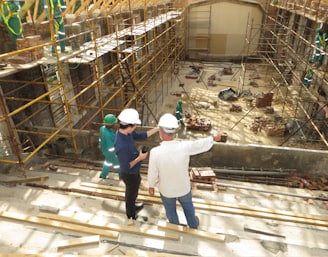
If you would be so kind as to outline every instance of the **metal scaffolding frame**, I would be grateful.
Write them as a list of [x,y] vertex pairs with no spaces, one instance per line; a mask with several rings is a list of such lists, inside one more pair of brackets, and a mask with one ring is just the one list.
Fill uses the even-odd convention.
[[[313,134],[315,134],[315,140],[322,142],[325,147],[328,148],[328,126],[327,122],[328,82],[326,75],[328,71],[326,63],[324,69],[320,69],[310,62],[311,57],[317,48],[314,42],[315,28],[327,21],[327,17],[322,14],[328,12],[328,5],[321,4],[320,1],[274,1],[268,3],[266,16],[263,24],[255,24],[250,21],[248,23],[245,41],[245,50],[242,60],[242,67],[239,80],[238,90],[242,91],[245,85],[245,80],[248,64],[254,62],[265,69],[267,74],[272,74],[269,82],[271,88],[275,93],[275,98],[281,98],[283,102],[283,108],[279,114],[286,120],[289,119],[302,120],[303,124],[298,124],[297,132],[302,132],[302,136],[309,141],[313,140]],[[305,74],[308,69],[314,70],[313,80],[310,87],[306,87],[303,81]],[[326,118],[321,120],[316,119],[317,114],[322,111],[326,112]],[[281,145],[283,145],[297,133],[295,132],[288,137]],[[254,41],[254,35],[260,35],[259,43]],[[253,52],[250,51],[252,45],[256,44],[258,48]],[[306,126],[310,126],[305,133],[302,131]]]
[[[111,6],[108,1],[100,1],[106,12],[104,16],[93,17],[87,5],[83,5],[74,13],[78,15],[85,11],[89,14],[81,24],[83,28],[78,34],[68,35],[65,39],[66,45],[71,45],[78,37],[83,38],[81,45],[67,54],[60,54],[56,47],[59,43],[49,22],[52,40],[35,46],[6,53],[0,55],[0,62],[7,62],[12,58],[39,49],[44,49],[48,51],[49,46],[55,45],[55,56],[21,65],[9,64],[5,69],[0,71],[1,99],[0,127],[1,131],[2,148],[0,154],[0,163],[19,165],[23,171],[26,164],[43,148],[63,145],[68,142],[74,150],[74,154],[78,158],[81,151],[78,140],[79,134],[91,128],[95,124],[100,124],[107,113],[119,114],[122,109],[128,107],[136,108],[140,113],[144,125],[153,126],[157,120],[154,114],[163,102],[172,84],[174,68],[184,55],[184,29],[185,15],[183,9],[174,7],[171,3],[164,3],[156,4],[151,1],[135,2],[133,6],[130,2],[113,1]],[[73,3],[68,2],[68,8],[73,8]],[[101,26],[102,22],[107,24]]]

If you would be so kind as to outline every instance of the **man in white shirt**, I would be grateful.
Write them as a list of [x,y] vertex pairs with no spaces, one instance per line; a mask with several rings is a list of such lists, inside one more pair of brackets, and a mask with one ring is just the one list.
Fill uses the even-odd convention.
[[190,228],[198,228],[199,221],[195,214],[195,210],[192,201],[191,186],[189,174],[189,166],[190,156],[198,154],[210,150],[213,145],[214,141],[221,141],[221,136],[220,134],[201,139],[181,141],[175,140],[175,134],[179,126],[178,121],[174,115],[167,113],[160,118],[158,126],[160,127],[159,133],[162,141],[160,145],[154,148],[150,152],[149,161],[148,176],[149,194],[154,196],[155,186],[158,183],[159,192],[166,212],[166,215],[170,223],[175,224],[180,224],[176,208],[176,200],[178,200],[182,207],[186,217],[187,223]]

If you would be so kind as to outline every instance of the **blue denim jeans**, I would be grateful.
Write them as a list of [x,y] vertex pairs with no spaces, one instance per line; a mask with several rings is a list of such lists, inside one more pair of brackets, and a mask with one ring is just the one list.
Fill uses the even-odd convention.
[[197,228],[199,224],[199,222],[195,215],[195,209],[192,201],[192,197],[191,190],[190,192],[183,196],[175,198],[168,198],[164,196],[161,193],[161,197],[164,207],[165,207],[166,215],[170,223],[180,225],[176,207],[176,200],[178,200],[182,207],[187,221],[188,226],[191,228]]

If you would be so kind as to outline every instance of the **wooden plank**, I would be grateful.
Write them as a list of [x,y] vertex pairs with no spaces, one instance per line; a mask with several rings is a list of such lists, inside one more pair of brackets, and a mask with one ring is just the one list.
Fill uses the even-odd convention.
[[63,240],[58,243],[57,246],[57,250],[61,250],[73,247],[90,245],[97,244],[99,244],[100,238],[100,236],[98,235],[93,235],[95,236],[90,236],[86,237],[76,238],[67,240]]
[[11,212],[2,211],[1,213],[0,211],[0,217],[8,219],[13,220],[24,222],[27,222],[39,225],[41,225],[58,228],[58,229],[62,229],[88,234],[99,235],[110,238],[118,238],[119,233],[115,231],[109,231],[104,229],[92,228],[86,226],[67,223],[38,217],[32,216]]
[[[288,216],[313,220],[328,221],[328,216],[306,214],[298,213],[282,210],[263,208],[265,207],[251,207],[244,205],[239,205],[223,202],[207,200],[202,199],[198,198],[193,198],[194,204],[200,204],[199,207],[206,210],[211,210],[211,206],[225,207],[229,208],[245,210],[250,211],[262,212],[267,213],[279,215]],[[80,184],[87,187],[103,189],[107,191],[112,189],[115,191],[119,190],[123,192],[124,190],[123,188],[115,187],[104,185],[95,184],[86,182]],[[159,194],[155,194],[154,199],[147,198],[143,198],[143,195],[148,195],[148,191],[140,190],[138,195],[138,199],[147,201],[148,200],[154,203],[161,203],[161,201],[156,201],[156,197],[159,197]],[[208,205],[208,208],[204,207]]]
[[187,227],[179,225],[177,225],[169,223],[163,221],[159,221],[157,224],[158,227],[169,229],[174,231],[181,232],[195,236],[203,238],[220,242],[224,242],[225,240],[225,235],[220,235],[204,231],[198,230],[199,229],[194,229]]
[[48,178],[47,174],[46,176],[41,176],[25,178],[12,179],[10,180],[4,181],[2,182],[11,183],[24,183],[33,181],[37,181],[44,182],[44,180],[48,179]]
[[48,213],[39,213],[37,217],[45,218],[51,220],[55,220],[73,224],[82,225],[82,224],[88,227],[94,228],[98,228],[115,231],[122,232],[131,233],[151,237],[167,239],[175,240],[179,240],[180,236],[175,233],[170,233],[165,231],[149,229],[145,229],[140,227],[129,226],[112,223],[105,222],[94,219],[83,218],[79,218],[73,217],[75,218]]
[[[205,201],[207,200],[193,198],[194,205],[196,209],[200,209],[210,211],[218,212],[255,217],[260,218],[278,220],[288,222],[292,222],[311,225],[328,227],[328,217],[324,216],[312,215],[300,214],[292,212],[281,210],[268,209],[259,207],[255,208],[247,206],[243,206],[220,202],[214,201]],[[100,193],[104,195],[120,196],[124,196],[124,193],[113,191],[108,190],[96,189],[92,190],[91,188],[83,187],[78,187],[82,190],[90,191],[96,193]],[[161,203],[161,200],[154,197],[146,196],[138,193],[138,199],[154,203]]]

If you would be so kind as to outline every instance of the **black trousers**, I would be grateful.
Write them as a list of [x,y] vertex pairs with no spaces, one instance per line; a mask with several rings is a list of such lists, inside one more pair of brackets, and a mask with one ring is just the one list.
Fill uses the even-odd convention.
[[125,184],[125,202],[126,212],[127,218],[131,218],[136,219],[136,215],[135,204],[138,194],[139,187],[141,182],[141,178],[140,173],[133,174],[129,174],[125,173],[122,172],[121,177],[122,175],[122,179]]

